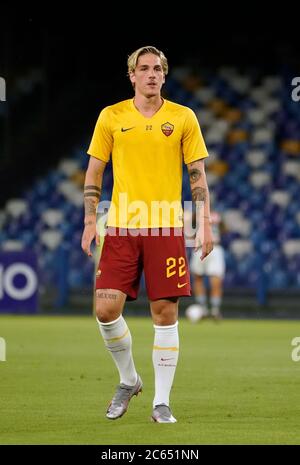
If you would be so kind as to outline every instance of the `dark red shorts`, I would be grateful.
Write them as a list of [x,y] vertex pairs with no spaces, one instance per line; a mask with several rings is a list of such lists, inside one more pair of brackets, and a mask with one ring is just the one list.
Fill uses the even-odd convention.
[[130,230],[109,227],[105,238],[96,278],[96,289],[117,289],[127,294],[127,300],[133,300],[137,298],[141,276],[144,269],[145,283],[149,300],[155,300],[163,298],[181,296],[191,296],[190,279],[183,232],[182,228],[134,230],[134,237]]

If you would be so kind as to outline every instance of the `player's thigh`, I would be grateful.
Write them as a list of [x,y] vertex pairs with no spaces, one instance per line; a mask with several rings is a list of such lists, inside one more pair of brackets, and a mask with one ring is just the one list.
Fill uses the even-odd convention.
[[106,236],[96,276],[96,281],[95,285],[96,289],[116,289],[124,293],[132,300],[137,298],[140,279],[142,271],[141,261],[140,257],[141,253],[139,242],[139,238],[131,235],[128,231],[124,230],[116,229],[114,234],[114,228],[108,228],[108,232]]
[[99,321],[104,322],[108,322],[113,321],[118,318],[121,314],[123,310],[124,305],[126,298],[126,294],[119,290],[115,289],[95,289],[95,298],[96,306],[95,304],[96,315]]
[[147,293],[150,301],[155,301],[161,299],[167,299],[170,297],[189,296],[191,294],[190,283],[190,278],[182,229],[170,228],[169,235],[164,235],[162,229],[159,236],[149,236],[143,238],[143,252],[145,281]]

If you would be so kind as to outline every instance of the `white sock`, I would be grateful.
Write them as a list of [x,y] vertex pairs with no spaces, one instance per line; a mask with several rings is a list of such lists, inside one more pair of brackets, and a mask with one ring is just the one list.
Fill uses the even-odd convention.
[[220,313],[221,299],[220,297],[211,297],[210,301],[211,303],[211,309],[212,315],[218,315]]
[[208,313],[207,302],[207,300],[206,295],[198,295],[196,296],[195,297],[195,301],[203,308],[204,314]]
[[132,355],[132,340],[130,331],[122,315],[117,319],[108,323],[102,323],[96,318],[106,346],[112,357],[118,369],[120,377],[120,382],[133,387],[137,381],[137,374]]
[[174,377],[178,359],[179,351],[178,320],[174,325],[164,326],[160,326],[154,325],[155,333],[153,351],[153,362],[155,378],[155,396],[153,402],[153,408],[155,405],[164,404],[169,406],[169,397]]

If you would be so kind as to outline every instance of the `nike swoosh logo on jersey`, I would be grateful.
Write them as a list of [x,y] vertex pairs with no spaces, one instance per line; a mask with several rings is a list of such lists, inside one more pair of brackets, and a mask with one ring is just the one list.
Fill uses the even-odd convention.
[[188,284],[187,282],[183,284],[178,283],[177,286],[179,288],[181,288]]
[[135,127],[125,128],[122,127],[121,130],[121,132],[124,132],[132,129]]

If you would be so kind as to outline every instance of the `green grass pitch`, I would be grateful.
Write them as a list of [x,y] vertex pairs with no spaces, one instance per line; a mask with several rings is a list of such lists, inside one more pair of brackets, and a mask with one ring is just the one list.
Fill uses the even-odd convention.
[[300,404],[299,400],[300,362],[291,361],[292,339],[300,334],[300,321],[263,321],[225,320],[219,324],[209,321],[194,325],[184,319],[180,319],[180,356],[171,397],[171,406],[179,423],[164,425],[150,422],[154,389],[152,358],[153,328],[150,318],[126,318],[133,335],[135,364],[144,381],[144,392],[131,400],[128,412],[119,420],[111,421],[105,418],[106,407],[118,382],[117,371],[110,356],[106,351],[93,317],[27,317],[0,316],[0,337],[6,338],[7,360],[0,363],[0,444],[181,444],[299,444]]

